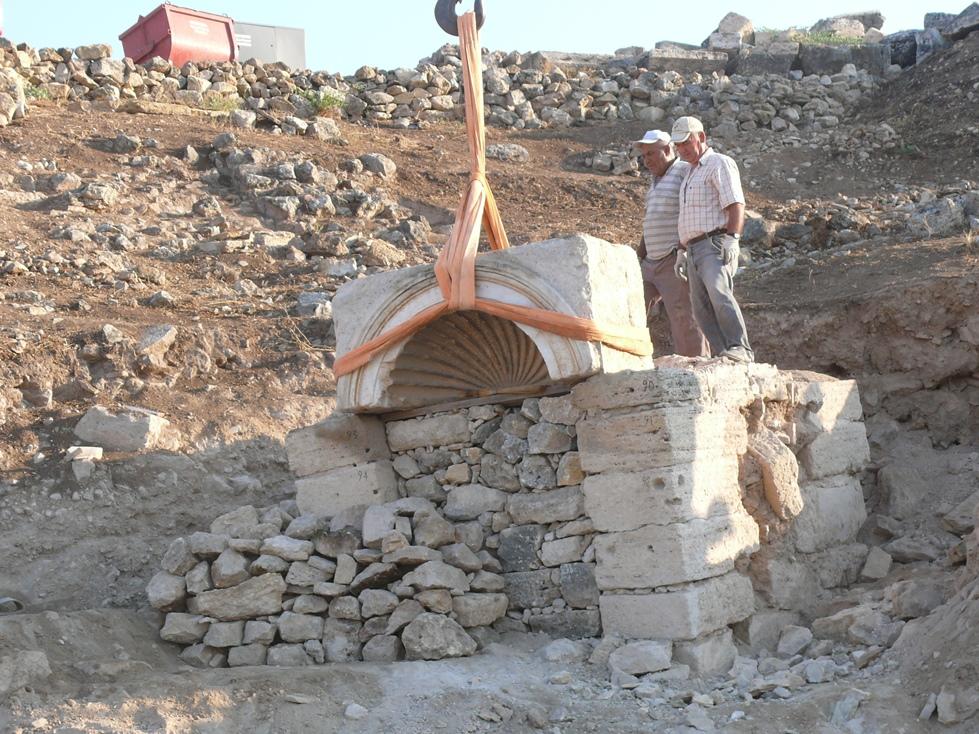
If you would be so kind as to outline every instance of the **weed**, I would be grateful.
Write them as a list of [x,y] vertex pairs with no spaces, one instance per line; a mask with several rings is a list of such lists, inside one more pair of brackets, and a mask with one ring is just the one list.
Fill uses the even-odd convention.
[[221,112],[231,112],[241,108],[242,104],[241,98],[237,97],[226,97],[213,95],[205,97],[202,107],[207,110]]
[[344,94],[336,90],[326,87],[317,90],[304,90],[299,93],[312,107],[316,115],[319,116],[331,114],[335,110],[341,110],[345,102]]
[[779,29],[765,27],[756,30],[760,32],[776,35],[786,34],[794,41],[804,45],[860,46],[866,42],[862,38],[842,36],[832,32],[812,32],[802,29],[795,28]]
[[911,143],[906,143],[898,146],[894,149],[897,155],[908,158],[920,159],[924,157],[923,151],[916,145]]
[[26,98],[32,100],[51,100],[51,95],[47,89],[31,84],[26,84],[24,87],[24,93]]

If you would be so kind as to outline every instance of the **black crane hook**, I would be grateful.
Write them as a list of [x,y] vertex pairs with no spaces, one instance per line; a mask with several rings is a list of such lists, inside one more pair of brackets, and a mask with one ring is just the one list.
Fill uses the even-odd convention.
[[[458,17],[455,11],[455,6],[462,0],[437,0],[435,8],[435,17],[440,27],[447,33],[455,36],[459,36],[458,21]],[[477,29],[481,28],[484,22],[484,16],[482,4],[482,0],[475,0],[474,7]]]

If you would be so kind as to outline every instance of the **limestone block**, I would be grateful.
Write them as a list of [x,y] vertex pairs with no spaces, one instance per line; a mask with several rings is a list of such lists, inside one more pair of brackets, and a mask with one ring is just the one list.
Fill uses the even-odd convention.
[[860,579],[867,581],[875,581],[886,577],[890,571],[893,559],[890,554],[876,546],[870,549],[863,568],[860,574]]
[[862,422],[838,421],[830,432],[820,434],[800,452],[799,459],[809,479],[818,479],[834,475],[847,473],[852,474],[862,471],[870,461],[869,446],[867,439],[865,426]]
[[691,462],[696,459],[711,460],[743,453],[746,449],[746,432],[743,418],[739,413],[720,408],[694,406],[668,407],[615,416],[599,416],[586,419],[578,425],[579,452],[583,469],[587,474],[611,471],[636,471]]
[[542,565],[551,567],[581,561],[584,552],[588,545],[588,538],[581,536],[572,536],[542,543],[540,554]]
[[809,418],[821,431],[832,431],[838,421],[861,421],[863,416],[858,387],[855,380],[839,380],[817,373],[799,370],[786,371],[792,402],[806,407]]
[[797,516],[803,510],[803,501],[798,482],[799,466],[796,458],[792,451],[771,430],[762,427],[748,436],[748,453],[758,464],[762,474],[764,491],[767,502],[777,517],[787,519]]
[[645,471],[625,472],[611,471],[585,477],[582,484],[585,514],[591,518],[596,530],[605,532],[631,530],[650,524],[670,524],[695,519],[703,519],[732,512],[741,506],[737,464],[732,456],[721,460],[698,460]]
[[383,504],[398,499],[397,481],[390,461],[384,460],[356,466],[348,466],[296,479],[296,500],[302,514],[310,514],[333,517],[343,510],[354,506]]
[[384,425],[380,419],[372,416],[334,413],[320,423],[292,431],[286,436],[285,445],[291,471],[298,477],[308,476],[344,466],[357,465],[390,458]]
[[581,486],[572,486],[566,488],[556,489],[538,493],[526,493],[510,495],[506,501],[506,510],[514,524],[541,523],[546,524],[554,522],[574,520],[585,513]]
[[595,565],[591,563],[571,563],[560,566],[560,590],[561,596],[571,608],[583,608],[597,606],[599,599],[599,591],[595,578]]
[[732,570],[737,557],[758,547],[758,525],[743,511],[735,514],[662,526],[650,525],[636,530],[595,536],[596,563],[596,580],[601,590],[648,588],[688,582],[724,574]]
[[392,451],[398,452],[418,448],[444,446],[457,443],[466,443],[470,441],[469,424],[467,414],[463,412],[458,412],[400,421],[391,421],[386,424],[387,440]]
[[738,365],[714,362],[694,368],[660,367],[650,370],[634,371],[597,375],[575,386],[572,391],[572,402],[578,408],[589,412],[647,405],[652,406],[698,401],[706,403],[715,401],[739,406],[752,400],[751,374],[757,373],[776,375],[776,369],[769,365]]
[[861,485],[856,478],[844,475],[802,484],[801,491],[803,502],[803,509],[793,524],[791,534],[797,549],[802,552],[811,553],[851,541],[866,519],[866,513]]
[[233,647],[228,650],[228,667],[250,666],[265,665],[267,658],[268,649],[266,645],[260,644],[252,644]]
[[658,72],[675,71],[686,77],[695,73],[710,77],[714,72],[723,73],[728,57],[724,52],[701,50],[687,50],[676,47],[664,47],[654,49],[643,55],[637,63],[641,67]]
[[601,631],[601,617],[598,610],[593,609],[589,610],[566,610],[552,614],[530,616],[528,624],[533,632],[543,633],[556,638],[584,639],[597,637]]
[[789,626],[798,625],[800,621],[800,616],[798,612],[772,609],[764,609],[754,612],[750,617],[735,624],[733,629],[735,637],[742,643],[747,646],[752,654],[757,654],[766,649],[771,653],[776,650],[783,629]]
[[200,642],[208,631],[209,625],[200,616],[176,612],[166,614],[165,622],[160,632],[161,639],[171,642],[187,645]]
[[408,624],[401,635],[408,660],[435,660],[451,657],[469,656],[477,650],[477,644],[463,629],[459,624],[445,616],[426,612],[419,615]]
[[324,622],[321,616],[306,614],[297,614],[287,610],[280,617],[278,621],[278,631],[284,642],[302,642],[309,640],[322,638]]
[[770,605],[779,609],[807,612],[816,604],[821,585],[815,570],[807,563],[796,558],[785,547],[766,546],[752,557],[749,571],[755,588]]
[[192,613],[212,617],[219,620],[230,620],[247,619],[277,613],[282,610],[282,595],[286,589],[286,584],[282,577],[277,574],[265,574],[252,578],[232,588],[208,591],[188,600],[188,610]]
[[796,42],[775,42],[762,47],[750,48],[743,48],[738,58],[737,69],[738,73],[745,75],[778,74],[786,75],[794,64],[798,56],[800,44]]
[[474,484],[452,487],[443,510],[446,517],[452,520],[471,520],[476,518],[484,512],[495,512],[503,510],[508,496],[499,490]]
[[560,596],[560,591],[552,580],[552,569],[545,570],[503,573],[506,594],[510,601],[510,608],[516,610],[547,606]]
[[500,544],[498,550],[498,557],[502,564],[503,570],[509,572],[534,570],[539,567],[538,551],[543,540],[544,530],[542,526],[534,524],[507,528],[500,533]]
[[674,658],[676,662],[687,665],[693,673],[705,677],[717,675],[723,675],[730,671],[737,656],[737,650],[733,642],[731,629],[726,628],[691,641],[678,642],[674,644]]
[[580,409],[574,404],[571,393],[557,397],[544,397],[539,400],[539,406],[543,420],[552,423],[566,425],[575,425],[582,416]]
[[158,446],[169,423],[166,419],[150,411],[133,408],[117,414],[112,413],[100,406],[93,406],[85,414],[74,429],[75,434],[84,441],[110,451],[131,452]]
[[673,643],[667,640],[642,640],[625,644],[613,651],[610,655],[608,661],[608,666],[611,672],[618,671],[631,675],[643,675],[647,673],[664,670],[670,667],[673,653]]
[[604,594],[599,601],[604,634],[639,639],[693,639],[748,617],[754,611],[754,595],[750,580],[734,571],[727,575],[691,584],[671,592],[633,595],[623,594]]
[[466,628],[490,625],[498,619],[504,616],[507,610],[509,602],[505,594],[495,593],[471,593],[453,597],[452,605],[456,620],[462,627]]
[[[535,380],[570,383],[597,373],[649,368],[651,359],[623,353],[599,343],[574,340],[524,325],[516,325],[469,312],[445,316],[425,330],[386,349],[361,368],[337,379],[337,402],[341,410],[368,412],[429,405],[472,395],[472,387],[494,388],[513,387],[526,380],[523,369],[509,369],[514,365],[529,368]],[[584,234],[480,254],[476,261],[476,298],[545,309],[616,325],[646,326],[640,271],[632,248],[611,244]],[[343,284],[333,300],[338,356],[443,301],[432,264],[379,273]],[[440,350],[421,361],[412,351],[436,333],[441,320],[456,330],[492,329],[513,352],[508,360],[488,351],[487,339],[460,339],[451,344],[439,339]],[[397,368],[400,357],[410,368],[399,372]]]

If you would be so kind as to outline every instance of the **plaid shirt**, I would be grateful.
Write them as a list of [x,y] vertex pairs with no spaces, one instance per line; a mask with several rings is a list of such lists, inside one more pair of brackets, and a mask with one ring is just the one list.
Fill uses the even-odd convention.
[[727,216],[723,209],[735,203],[745,203],[737,165],[732,158],[715,152],[709,147],[703,154],[698,163],[692,166],[680,189],[679,239],[685,246],[693,237],[727,226]]
[[690,167],[686,162],[676,159],[662,177],[653,176],[646,198],[646,205],[643,226],[643,238],[646,249],[646,260],[657,261],[670,254],[680,244],[677,224],[679,213],[679,193],[682,182]]

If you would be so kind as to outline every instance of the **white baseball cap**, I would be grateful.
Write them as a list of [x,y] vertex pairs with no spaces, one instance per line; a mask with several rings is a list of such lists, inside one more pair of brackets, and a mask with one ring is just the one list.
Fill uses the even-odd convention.
[[687,140],[691,134],[701,133],[704,132],[704,127],[700,120],[691,116],[685,116],[677,119],[672,127],[671,140],[675,143],[681,143]]
[[664,144],[670,142],[670,135],[663,131],[659,130],[648,130],[641,140],[633,141],[632,145],[634,146],[657,144]]

